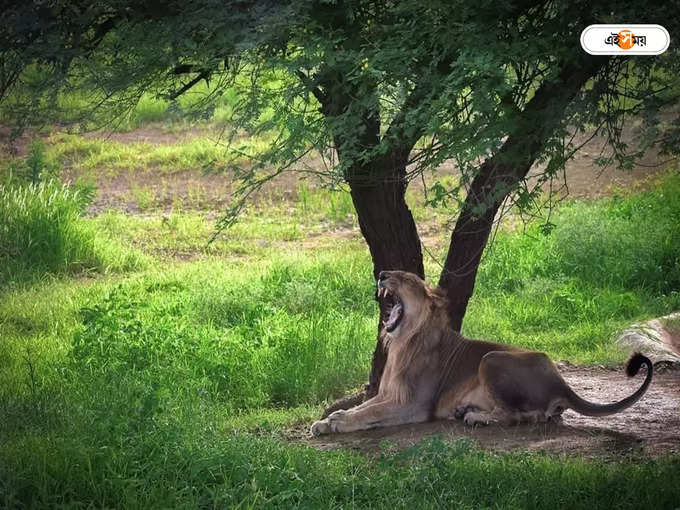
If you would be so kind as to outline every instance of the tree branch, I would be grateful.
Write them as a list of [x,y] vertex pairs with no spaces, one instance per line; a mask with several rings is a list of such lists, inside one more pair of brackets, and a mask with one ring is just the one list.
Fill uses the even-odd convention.
[[318,86],[314,82],[310,77],[305,74],[301,70],[297,70],[295,73],[298,77],[307,90],[312,93],[319,103],[323,106],[326,100],[326,96]]
[[196,77],[187,83],[183,85],[180,89],[168,95],[168,99],[173,100],[180,96],[189,90],[202,80],[208,80],[212,71],[208,69],[203,69]]
[[498,152],[482,164],[470,187],[452,235],[444,268],[440,276],[439,285],[449,290],[449,314],[454,328],[460,329],[468,302],[473,292],[478,266],[499,207],[516,186],[527,174],[546,142],[563,119],[564,110],[588,80],[596,74],[609,59],[601,57],[583,56],[563,65],[557,81],[544,82],[522,112],[521,117]]

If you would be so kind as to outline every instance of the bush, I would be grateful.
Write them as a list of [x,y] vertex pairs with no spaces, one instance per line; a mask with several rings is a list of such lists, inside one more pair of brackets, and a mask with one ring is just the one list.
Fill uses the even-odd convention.
[[0,266],[0,284],[17,277],[20,273],[34,273],[93,270],[133,267],[139,263],[139,258],[134,254],[122,252],[116,245],[107,245],[107,240],[99,238],[94,230],[81,216],[91,197],[86,190],[73,189],[51,181],[27,184],[0,184]]

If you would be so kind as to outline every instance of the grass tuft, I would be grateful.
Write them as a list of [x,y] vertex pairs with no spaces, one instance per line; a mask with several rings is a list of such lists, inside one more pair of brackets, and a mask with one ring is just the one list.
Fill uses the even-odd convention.
[[100,236],[81,216],[89,200],[87,193],[58,184],[52,180],[33,184],[0,184],[0,266],[0,283],[19,279],[19,275],[26,275],[30,273],[100,271],[112,269],[127,269],[138,266],[141,259],[134,253],[126,251]]

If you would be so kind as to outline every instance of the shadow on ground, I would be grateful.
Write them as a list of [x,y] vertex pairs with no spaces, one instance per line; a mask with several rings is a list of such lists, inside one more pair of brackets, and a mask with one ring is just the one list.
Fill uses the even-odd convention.
[[[307,436],[307,428],[300,427],[288,432],[287,439],[321,449],[351,448],[368,453],[376,453],[385,449],[383,442],[389,441],[388,448],[399,449],[408,448],[426,437],[439,436],[446,440],[473,439],[486,449],[500,451],[518,449],[584,456],[613,457],[634,456],[657,457],[680,452],[680,370],[659,368],[647,393],[637,404],[623,412],[612,416],[597,418],[582,416],[570,410],[565,413],[561,424],[526,424],[511,426],[492,425],[485,427],[470,428],[457,421],[441,421],[312,438]],[[642,383],[644,372],[631,379],[626,378],[621,369],[562,367],[560,372],[578,394],[589,400],[604,403],[615,401],[633,392]]]

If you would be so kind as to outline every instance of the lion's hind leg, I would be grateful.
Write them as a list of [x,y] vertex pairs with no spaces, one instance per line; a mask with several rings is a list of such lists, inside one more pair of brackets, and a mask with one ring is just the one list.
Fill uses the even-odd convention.
[[551,418],[544,412],[539,410],[520,412],[522,411],[512,411],[504,409],[499,406],[490,411],[471,410],[464,415],[464,420],[465,424],[470,426],[487,425],[493,423],[498,423],[504,425],[512,425],[522,423],[547,423]]
[[473,410],[466,413],[464,417],[464,421],[466,425],[471,426],[488,425],[492,423],[499,423],[506,424],[511,422],[511,414],[500,408],[495,408],[491,411]]
[[560,393],[561,387],[564,383],[551,362],[545,354],[532,352],[492,351],[485,355],[481,362],[478,375],[481,387],[493,402],[490,412],[471,411],[465,414],[464,420],[469,426],[496,422],[507,424],[524,422],[543,423],[552,419],[552,415],[559,416],[561,409],[555,408],[555,395]]

